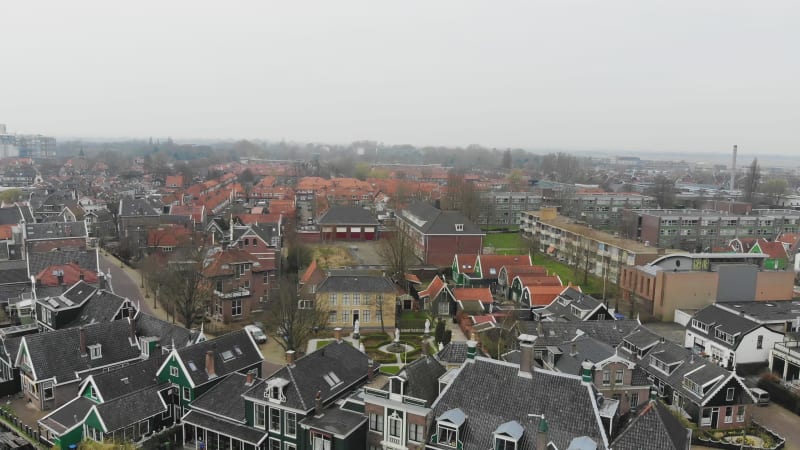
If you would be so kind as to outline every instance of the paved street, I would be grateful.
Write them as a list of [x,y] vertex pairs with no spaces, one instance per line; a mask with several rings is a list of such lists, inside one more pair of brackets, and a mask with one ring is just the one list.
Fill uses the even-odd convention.
[[780,435],[786,439],[786,443],[785,450],[800,450],[800,421],[800,417],[777,404],[773,403],[767,406],[755,408],[753,416],[756,421]]
[[[127,298],[135,304],[139,303],[143,312],[154,316],[153,311],[152,299],[145,299],[140,289],[140,279],[138,273],[129,267],[121,268],[119,260],[101,251],[99,261],[101,271],[111,273],[112,278],[111,282],[113,289],[116,294]],[[157,316],[163,319],[162,315]]]

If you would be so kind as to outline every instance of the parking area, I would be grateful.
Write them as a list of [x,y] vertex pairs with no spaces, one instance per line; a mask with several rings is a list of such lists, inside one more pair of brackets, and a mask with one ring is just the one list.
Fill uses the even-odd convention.
[[800,424],[800,417],[774,402],[767,406],[754,408],[753,417],[755,421],[772,430],[786,439],[785,450],[800,450],[800,427],[797,426]]
[[674,322],[651,322],[642,324],[655,333],[663,337],[667,340],[683,346],[684,343],[685,329],[682,325]]

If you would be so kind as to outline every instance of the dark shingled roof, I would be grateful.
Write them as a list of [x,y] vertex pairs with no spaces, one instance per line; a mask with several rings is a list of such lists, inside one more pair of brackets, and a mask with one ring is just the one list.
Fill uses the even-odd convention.
[[183,418],[183,422],[203,428],[212,430],[230,436],[234,436],[238,438],[254,445],[259,445],[267,436],[267,432],[244,425],[238,424],[205,414],[199,411],[194,410],[190,410],[188,414]]
[[167,410],[161,397],[160,391],[169,387],[168,382],[160,385],[144,389],[113,400],[105,402],[96,406],[96,409],[106,427],[106,432],[111,432],[139,422],[162,413]]
[[159,380],[156,373],[162,362],[160,358],[155,355],[146,360],[139,362],[108,372],[99,373],[92,376],[92,380],[102,400],[106,402],[129,394],[150,387],[160,384]]
[[[263,400],[267,381],[279,378],[289,381],[289,385],[285,389],[286,402],[282,405],[302,411],[309,411],[315,407],[315,396],[317,392],[321,392],[323,402],[327,402],[346,390],[351,389],[353,383],[366,378],[369,361],[369,357],[348,343],[344,341],[331,343],[320,349],[297,360],[294,365],[281,368],[266,380],[255,385],[245,396]],[[324,378],[332,372],[341,382],[332,386]]]
[[336,274],[332,273],[317,286],[317,292],[370,292],[395,293],[396,289],[394,283],[387,277],[361,273],[356,273],[349,274]]
[[97,250],[87,250],[63,249],[58,251],[42,252],[29,252],[29,263],[31,274],[37,274],[46,268],[56,265],[63,265],[75,262],[79,267],[99,273]]
[[[422,202],[418,202],[408,206],[408,207],[401,211],[400,218],[413,227],[426,234],[453,235],[486,235],[480,228],[461,213],[456,211],[445,211],[438,209],[427,203]],[[463,229],[460,231],[455,230],[457,224],[463,225]]]
[[549,322],[519,321],[518,324],[522,333],[537,336],[534,347],[556,346],[566,341],[571,340],[580,334],[584,334],[613,346],[619,345],[625,337],[640,325],[639,320],[624,319],[620,320],[595,321]]
[[123,197],[120,201],[119,216],[159,216],[162,212],[162,206],[160,203],[150,199]]
[[492,436],[499,426],[510,421],[516,421],[525,429],[517,450],[533,450],[540,419],[530,416],[530,414],[545,414],[548,428],[548,437],[559,448],[566,448],[573,438],[587,436],[598,444],[598,449],[606,449],[605,436],[595,404],[594,395],[590,385],[582,383],[580,377],[535,369],[530,378],[519,375],[519,365],[478,357],[473,362],[464,364],[459,373],[434,404],[432,416],[436,419],[446,412],[458,408],[467,416],[459,437],[466,449],[493,448]]
[[127,321],[114,321],[91,325],[83,328],[86,333],[87,346],[101,343],[101,357],[93,360],[89,355],[81,355],[80,344],[80,328],[72,328],[24,336],[23,341],[27,347],[33,368],[38,379],[42,380],[55,377],[59,384],[80,378],[76,373],[119,363],[129,362],[140,357],[140,351],[138,347],[130,344],[130,327]]
[[[558,371],[575,375],[580,375],[581,364],[585,359],[593,363],[597,363],[615,355],[615,351],[613,347],[603,342],[589,337],[583,336],[570,342],[566,342],[560,345],[559,349],[563,352],[560,358],[556,362],[555,367]],[[575,351],[573,356],[573,345]]]
[[185,347],[194,343],[199,336],[199,331],[191,331],[178,325],[172,324],[140,311],[135,317],[136,325],[136,333],[138,337],[154,337],[159,339],[159,344],[162,348],[170,348],[174,342],[177,348]]
[[[717,344],[727,348],[735,349],[747,333],[761,325],[755,321],[740,315],[736,314],[712,304],[698,311],[692,318],[709,326],[706,332],[691,326],[691,321],[687,324],[687,328],[693,333],[704,336]],[[734,336],[733,345],[718,337],[714,331],[719,330]],[[786,320],[791,320],[788,316]]]
[[18,206],[7,206],[9,207],[0,208],[0,225],[12,225],[19,224],[24,217],[23,214]]
[[398,375],[406,379],[406,387],[404,391],[405,395],[428,401],[429,406],[437,397],[439,392],[438,379],[446,372],[445,367],[441,364],[432,356],[425,356],[407,365],[403,369]]
[[27,283],[31,283],[28,274],[27,262],[24,260],[12,260],[10,261],[0,261],[0,284]]
[[87,232],[85,222],[80,221],[74,222],[54,222],[32,223],[26,223],[26,228],[27,240],[52,239],[75,237],[87,237]]
[[369,210],[360,207],[342,206],[332,206],[328,211],[323,214],[317,222],[321,225],[335,225],[339,224],[346,225],[355,225],[378,226],[378,221]]
[[467,358],[467,346],[466,342],[458,341],[451,341],[446,345],[435,355],[438,360],[450,364],[462,364]]
[[[263,358],[259,349],[246,330],[241,329],[191,346],[178,349],[178,354],[186,367],[195,385],[198,386],[261,362]],[[215,377],[210,377],[205,368],[206,351],[212,351],[214,356]],[[189,363],[191,360],[198,370],[191,370]],[[233,357],[227,361],[223,358],[223,353]]]
[[128,299],[119,296],[111,292],[104,290],[98,290],[83,306],[79,314],[75,319],[63,327],[74,327],[93,324],[94,323],[110,321],[114,319],[119,311]]
[[39,420],[41,424],[51,429],[57,433],[62,433],[84,419],[86,415],[96,403],[86,397],[80,396],[68,402],[60,408],[47,415]]
[[684,428],[678,419],[659,401],[651,401],[628,425],[616,438],[612,444],[613,450],[689,450],[691,442],[691,430]]
[[584,317],[578,316],[573,313],[573,306],[581,310],[583,314],[587,314],[603,304],[601,301],[572,287],[567,287],[551,304],[544,308],[540,314],[544,315],[548,320],[557,321],[583,321]]
[[318,417],[312,415],[302,420],[300,423],[303,428],[312,428],[318,430],[325,431],[340,436],[346,436],[365,423],[367,419],[363,414],[342,409],[335,407],[324,409],[324,414]]
[[254,386],[246,384],[247,375],[239,373],[233,373],[217,384],[192,402],[192,408],[207,411],[224,417],[236,422],[245,423],[246,415],[246,407],[243,395]]

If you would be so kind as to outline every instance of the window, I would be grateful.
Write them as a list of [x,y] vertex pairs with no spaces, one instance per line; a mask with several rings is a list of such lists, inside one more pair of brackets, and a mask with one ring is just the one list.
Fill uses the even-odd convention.
[[224,284],[222,280],[218,280],[216,283],[216,287],[215,289],[216,291],[221,293],[224,292]]
[[330,306],[336,306],[337,304],[337,294],[335,293],[331,293],[329,297],[329,300]]
[[350,302],[350,295],[346,293],[344,294],[343,295],[342,304],[345,306],[349,306]]
[[297,424],[296,413],[290,412],[285,412],[285,436],[295,437],[297,433],[297,427],[296,429]]
[[311,434],[312,446],[312,450],[331,450],[332,446],[332,440],[330,435],[326,435],[316,432],[312,431]]
[[494,450],[516,450],[516,442],[507,437],[503,436],[495,436],[495,443]]
[[746,411],[745,406],[741,405],[737,407],[737,412],[736,421],[739,422],[744,422],[745,418],[745,413]]
[[44,400],[52,400],[54,397],[54,389],[52,383],[53,382],[45,382],[47,383],[43,383],[43,387],[42,389]]
[[382,311],[383,310],[379,309],[377,310],[376,311],[376,315],[375,320],[377,321],[381,321],[382,319]]
[[191,391],[189,387],[183,387],[182,393],[183,399],[187,401],[191,401]]
[[145,435],[150,432],[149,431],[149,420],[145,420],[139,423],[139,434],[141,435]]
[[266,406],[262,404],[254,404],[254,427],[261,429],[265,429],[266,413]]
[[731,387],[729,388],[727,388],[726,395],[726,401],[733,401],[734,399],[735,392],[735,388]]
[[270,438],[269,441],[269,450],[281,450],[281,442],[279,439],[275,438]]
[[603,370],[603,379],[602,384],[605,385],[605,386],[610,385],[610,371],[608,370]]
[[238,316],[242,315],[242,299],[240,298],[238,299],[233,299],[231,303],[231,312],[232,316]]
[[298,304],[299,309],[313,309],[313,300],[299,300],[299,306]]
[[729,406],[725,408],[725,413],[724,422],[727,423],[732,423],[733,421],[733,407]]
[[360,306],[361,302],[361,297],[360,293],[354,293],[353,296],[353,305],[356,306]]
[[390,436],[397,437],[402,437],[402,424],[403,422],[401,417],[400,417],[395,413],[389,417],[389,432]]
[[361,322],[366,323],[371,321],[371,312],[368,310],[362,310],[361,313]]
[[464,224],[455,224],[455,230],[458,232],[460,232],[464,230]]
[[88,346],[90,357],[92,360],[101,358],[102,356],[101,344],[94,344]]
[[763,335],[759,335],[757,338],[757,349],[762,349],[763,347],[763,342],[764,338]]
[[349,311],[342,311],[342,315],[341,320],[343,323],[349,323],[350,321],[350,315]]
[[618,384],[623,384],[624,376],[623,378],[624,372],[622,369],[618,369],[620,370],[616,370],[615,383]]
[[637,408],[639,403],[638,393],[632,393],[630,396],[630,401],[629,405],[631,409]]
[[296,450],[297,448],[295,444],[286,442],[288,443],[284,443],[284,450]]
[[178,368],[174,366],[171,366],[170,369],[170,376],[173,377],[178,377],[179,375]]
[[384,429],[383,416],[375,413],[369,413],[369,426],[370,430],[380,432],[382,433]]
[[162,420],[166,420],[170,418],[171,418],[171,407],[170,405],[163,413],[162,411],[161,418]]
[[424,426],[420,424],[409,424],[408,429],[408,439],[411,441],[420,442],[424,442]]
[[270,424],[269,428],[270,432],[275,432],[280,433],[281,425],[281,410],[276,408],[270,408]]
[[456,429],[441,425],[439,425],[438,430],[438,443],[451,447],[455,448],[457,445],[457,431]]
[[250,288],[250,281],[249,279],[247,280],[243,280],[242,287],[245,289],[249,290]]
[[333,323],[337,322],[337,311],[330,311],[329,313],[329,317],[328,321],[329,323]]

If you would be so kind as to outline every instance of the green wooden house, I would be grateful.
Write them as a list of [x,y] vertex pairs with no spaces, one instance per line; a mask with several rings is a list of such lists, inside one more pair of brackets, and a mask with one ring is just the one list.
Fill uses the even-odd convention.
[[771,242],[764,239],[758,239],[750,249],[748,253],[764,254],[768,255],[768,258],[764,260],[764,264],[763,268],[769,270],[784,270],[788,267],[789,257],[784,246],[781,242]]
[[474,254],[455,254],[451,267],[452,271],[452,277],[456,286],[465,287],[470,286],[471,280],[477,269],[476,265],[478,264],[478,255]]

